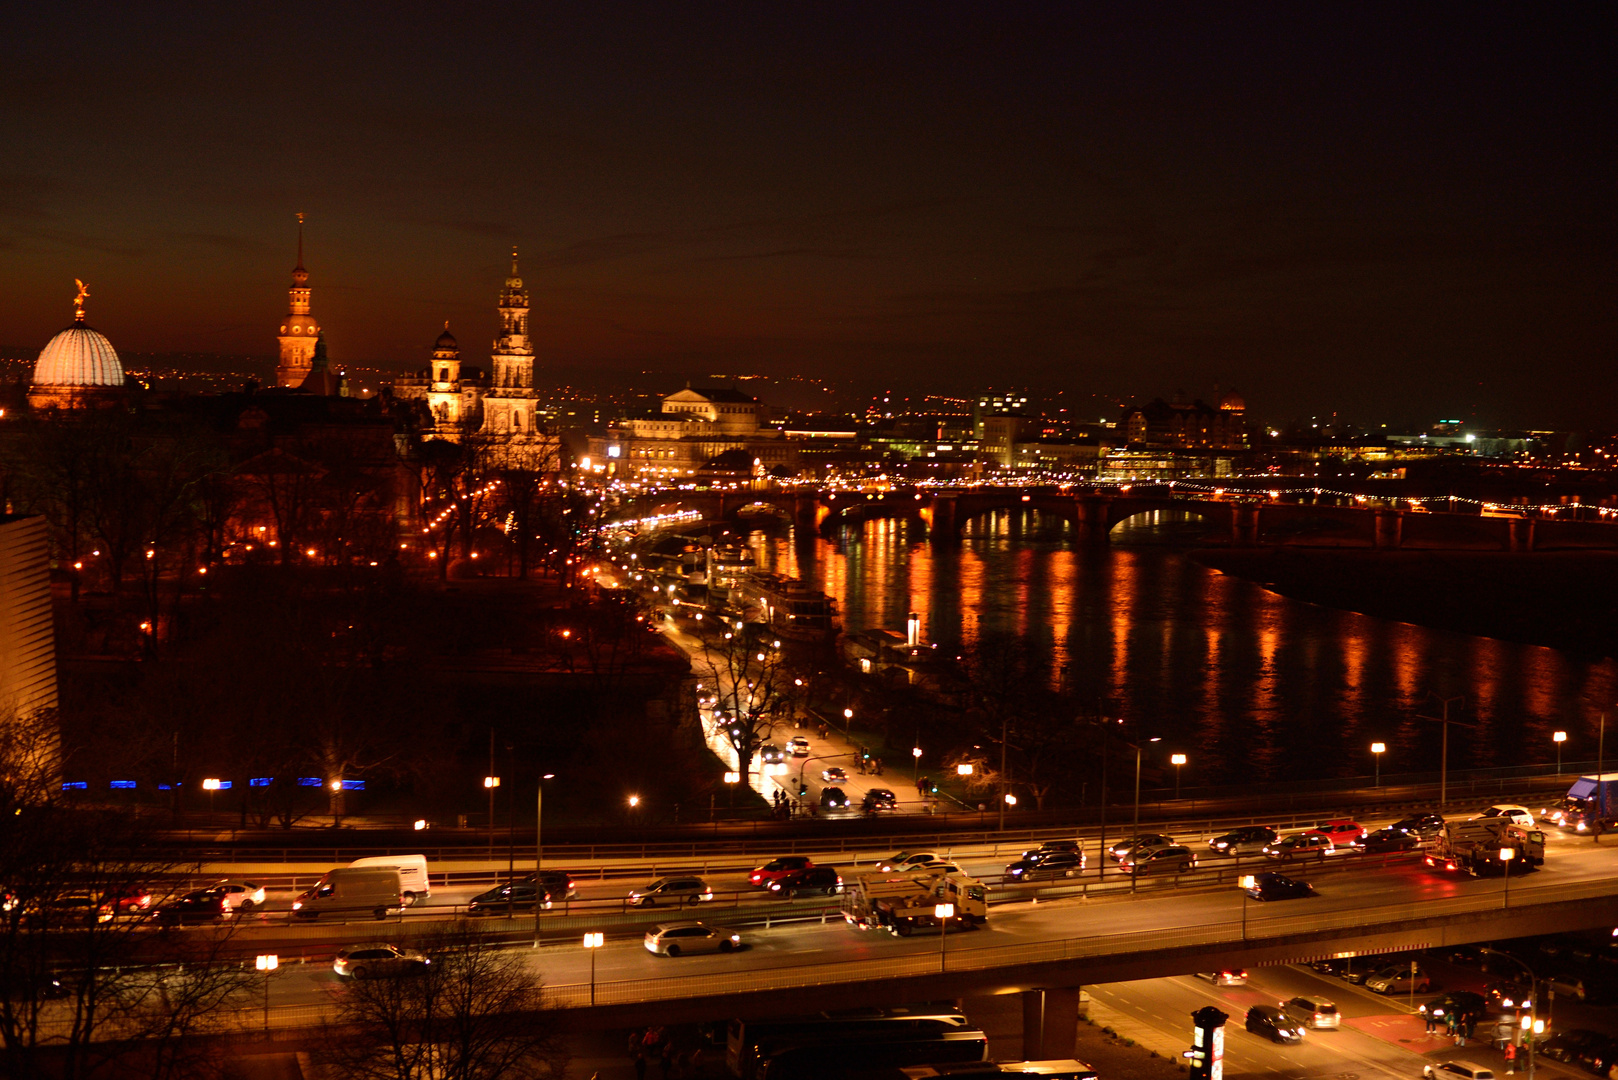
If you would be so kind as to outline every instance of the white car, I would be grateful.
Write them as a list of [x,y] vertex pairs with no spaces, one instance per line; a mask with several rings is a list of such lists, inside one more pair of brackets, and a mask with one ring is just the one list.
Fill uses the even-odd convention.
[[1480,816],[1484,818],[1492,818],[1499,817],[1507,819],[1513,824],[1529,828],[1535,826],[1535,818],[1531,811],[1522,806],[1514,804],[1498,804],[1487,807],[1483,810]]
[[387,944],[351,945],[339,951],[333,965],[334,973],[341,977],[363,980],[370,978],[418,974],[424,971],[432,961],[418,951]]
[[1434,1065],[1423,1066],[1423,1076],[1431,1080],[1494,1080],[1494,1075],[1491,1069],[1465,1062],[1445,1062]]
[[938,853],[930,851],[920,851],[916,852],[902,851],[889,859],[878,862],[875,869],[884,873],[897,871],[901,872],[935,863],[946,862],[946,857]]
[[810,744],[806,737],[800,736],[796,736],[791,739],[789,743],[788,748],[794,757],[806,757],[810,756],[811,752]]
[[734,931],[697,921],[687,921],[660,925],[647,932],[644,940],[645,948],[654,954],[671,957],[702,952],[730,952],[741,947],[742,937]]
[[840,767],[833,766],[822,771],[821,777],[823,782],[829,784],[843,784],[847,782],[848,777],[844,769]]
[[222,881],[207,890],[222,896],[226,912],[238,911],[247,912],[264,903],[265,897],[265,889],[250,882]]

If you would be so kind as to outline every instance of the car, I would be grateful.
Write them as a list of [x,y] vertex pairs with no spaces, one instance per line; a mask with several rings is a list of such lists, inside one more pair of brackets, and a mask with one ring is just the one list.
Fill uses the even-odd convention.
[[577,896],[576,882],[566,871],[556,870],[544,870],[531,873],[520,880],[524,884],[532,885],[537,881],[542,882],[551,899],[571,899]]
[[694,904],[713,900],[713,891],[702,878],[688,875],[659,877],[642,888],[630,891],[627,898],[630,906],[654,906],[659,903]]
[[1411,992],[1425,994],[1431,990],[1432,984],[1428,973],[1418,964],[1404,962],[1384,967],[1365,977],[1363,984],[1370,991],[1381,994],[1393,994]]
[[819,802],[819,808],[823,812],[847,811],[849,804],[849,798],[847,792],[841,788],[829,785],[821,790]]
[[1305,835],[1316,835],[1324,837],[1337,846],[1345,846],[1357,842],[1366,835],[1366,830],[1357,822],[1346,819],[1334,819],[1322,822],[1312,829],[1306,831]]
[[1245,890],[1249,897],[1261,901],[1280,900],[1311,897],[1317,895],[1316,890],[1309,884],[1272,871],[1268,871],[1251,876]]
[[932,851],[902,851],[890,858],[876,863],[875,871],[884,873],[898,871],[903,871],[929,863],[944,861],[946,856]]
[[1452,1013],[1464,1019],[1481,1020],[1486,1014],[1486,1001],[1481,995],[1468,991],[1451,991],[1438,998],[1423,1003],[1418,1010],[1424,1018],[1430,1016],[1441,1021]]
[[1325,998],[1313,995],[1302,995],[1281,1002],[1279,1007],[1290,1017],[1306,1028],[1321,1030],[1334,1030],[1339,1028],[1341,1023],[1340,1011],[1335,1003]]
[[1503,817],[1513,824],[1529,828],[1535,827],[1535,816],[1524,806],[1513,804],[1495,804],[1484,809],[1478,816],[1485,818]]
[[646,932],[644,942],[646,949],[654,954],[674,958],[682,955],[706,952],[730,952],[742,947],[742,938],[738,932],[697,921],[662,924]]
[[760,750],[761,759],[765,763],[774,764],[783,762],[786,756],[785,752],[781,746],[774,744],[764,744]]
[[1514,981],[1496,981],[1486,984],[1482,994],[1487,1006],[1491,1011],[1503,1013],[1520,1009],[1531,1009],[1533,995],[1530,989]]
[[1447,1061],[1423,1066],[1423,1076],[1429,1080],[1495,1080],[1491,1068],[1466,1062]]
[[1216,972],[1202,972],[1196,973],[1196,977],[1206,980],[1217,986],[1245,986],[1249,975],[1245,969],[1223,969]]
[[1538,1048],[1538,1052],[1560,1062],[1568,1062],[1576,1060],[1579,1053],[1601,1040],[1608,1038],[1594,1030],[1574,1028],[1554,1034]]
[[104,896],[103,903],[110,906],[114,913],[118,915],[132,914],[137,915],[145,914],[150,908],[154,898],[150,890],[144,887],[132,885],[124,887],[111,889]]
[[1054,839],[1042,842],[1040,846],[1024,853],[1024,858],[1043,856],[1055,852],[1064,852],[1078,854],[1083,852],[1082,841],[1074,839]]
[[1005,869],[1006,880],[1014,882],[1073,877],[1085,870],[1086,860],[1082,853],[1062,852],[1051,852],[1041,858],[1019,860],[1008,865]]
[[898,801],[896,795],[891,790],[883,788],[874,788],[867,791],[863,800],[863,810],[867,813],[898,811]]
[[1138,875],[1165,873],[1177,874],[1194,870],[1197,865],[1197,856],[1187,847],[1176,845],[1172,846],[1145,848],[1119,862],[1119,868],[1122,872]]
[[543,891],[530,881],[519,881],[513,884],[509,882],[500,884],[472,898],[467,904],[467,915],[472,916],[499,916],[509,912],[515,915],[532,914],[537,899],[544,910],[552,909],[552,899],[549,891]]
[[1434,839],[1444,831],[1444,820],[1441,815],[1434,813],[1422,813],[1408,816],[1393,823],[1390,828],[1410,834],[1423,841]]
[[1248,1032],[1260,1035],[1278,1043],[1293,1043],[1302,1041],[1304,1034],[1303,1029],[1279,1008],[1274,1006],[1255,1005],[1251,1007],[1246,1014],[1245,1028]]
[[1143,851],[1156,847],[1174,846],[1175,842],[1173,838],[1165,834],[1144,834],[1119,841],[1109,848],[1109,854],[1116,860],[1121,862],[1139,851]]
[[1211,853],[1221,855],[1260,854],[1267,845],[1276,841],[1279,837],[1277,830],[1268,826],[1257,825],[1240,828],[1211,838],[1207,843]]
[[35,899],[23,902],[20,920],[28,925],[53,928],[70,926],[106,923],[115,917],[116,905],[92,893],[67,893],[46,898]]
[[431,965],[431,960],[420,952],[388,944],[370,943],[345,947],[338,952],[332,968],[337,976],[359,980],[381,977],[393,977],[421,974]]
[[1319,858],[1335,854],[1337,849],[1330,839],[1317,833],[1310,832],[1286,836],[1264,848],[1263,853],[1267,858],[1285,861],[1300,858]]
[[809,742],[807,738],[802,736],[795,736],[789,741],[788,748],[792,756],[797,757],[806,757],[810,756],[811,750]]
[[769,883],[769,890],[787,899],[813,894],[835,895],[843,891],[843,881],[836,868],[824,866],[814,866],[777,877]]
[[1354,845],[1362,854],[1379,854],[1396,853],[1414,850],[1419,846],[1419,840],[1414,834],[1397,829],[1392,826],[1388,826],[1369,833]]
[[226,880],[211,886],[210,890],[218,893],[224,898],[227,911],[247,912],[262,904],[265,898],[265,889],[253,883]]
[[1614,1065],[1618,1060],[1618,1040],[1611,1037],[1601,1037],[1580,1048],[1576,1053],[1573,1060],[1587,1071],[1599,1076],[1610,1076]]
[[215,921],[229,914],[224,896],[211,890],[205,889],[189,892],[151,911],[151,918],[165,926]]
[[752,870],[749,876],[750,885],[766,889],[770,882],[788,873],[812,867],[815,863],[807,856],[783,856],[772,860]]
[[844,769],[840,767],[832,766],[822,771],[821,778],[824,783],[831,784],[845,784],[848,780],[848,776]]

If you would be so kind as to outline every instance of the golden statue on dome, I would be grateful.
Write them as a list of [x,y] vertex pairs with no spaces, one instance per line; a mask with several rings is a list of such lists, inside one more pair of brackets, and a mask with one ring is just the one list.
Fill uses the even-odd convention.
[[73,301],[75,308],[75,322],[83,322],[85,317],[84,308],[84,303],[90,294],[87,285],[78,279],[74,280],[79,292]]

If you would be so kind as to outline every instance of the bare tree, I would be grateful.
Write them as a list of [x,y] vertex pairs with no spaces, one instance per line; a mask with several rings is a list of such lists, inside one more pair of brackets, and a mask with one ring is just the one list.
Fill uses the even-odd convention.
[[424,950],[432,961],[418,976],[355,980],[340,1001],[337,1018],[322,1041],[321,1060],[347,1077],[378,1080],[561,1080],[568,1060],[546,1007],[542,984],[527,952],[495,949],[479,931],[460,926],[426,942]]
[[772,735],[775,725],[789,715],[800,684],[782,653],[780,640],[772,636],[768,629],[738,620],[711,630],[704,638],[695,665],[702,682],[701,696],[710,699],[709,732],[725,739],[737,753],[741,784],[746,790],[752,757]]

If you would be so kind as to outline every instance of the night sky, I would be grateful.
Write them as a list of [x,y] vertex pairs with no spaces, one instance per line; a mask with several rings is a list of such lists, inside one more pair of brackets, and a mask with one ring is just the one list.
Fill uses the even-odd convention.
[[11,5],[0,50],[0,345],[37,351],[70,317],[75,276],[91,283],[90,320],[122,350],[226,353],[272,357],[294,256],[296,211],[305,211],[314,307],[336,362],[422,365],[445,318],[473,364],[486,362],[507,251],[517,243],[533,300],[541,382],[576,383],[602,372],[811,374],[919,391],[967,392],[1016,384],[1141,398],[1238,386],[1256,413],[1273,421],[1336,411],[1366,423],[1460,417],[1501,426],[1612,426],[1614,367],[1614,26],[1611,5],[803,3],[590,4],[194,6]]

